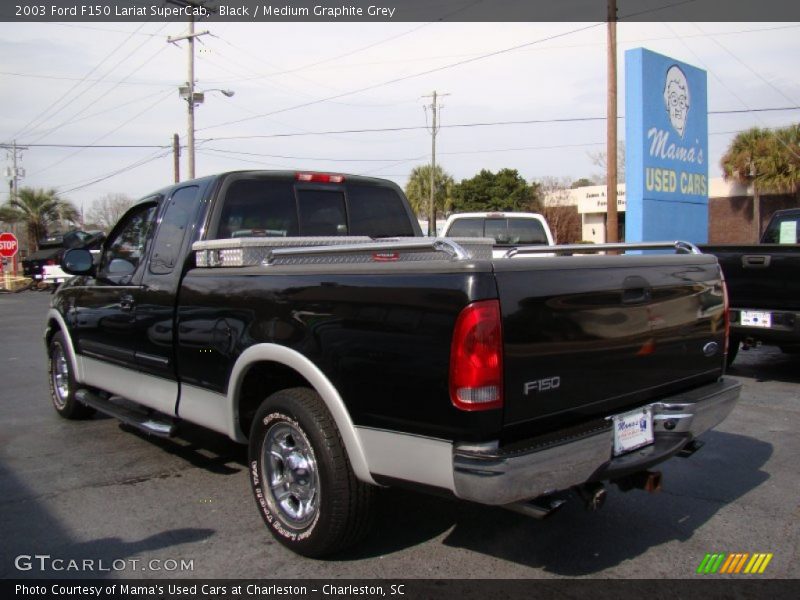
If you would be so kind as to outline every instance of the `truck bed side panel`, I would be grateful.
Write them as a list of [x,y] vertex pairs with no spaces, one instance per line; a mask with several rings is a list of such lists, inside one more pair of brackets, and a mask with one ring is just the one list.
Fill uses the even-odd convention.
[[309,268],[278,267],[268,269],[195,269],[185,277],[180,294],[178,313],[178,362],[182,382],[224,393],[235,360],[246,348],[259,343],[277,343],[299,352],[314,362],[339,390],[355,424],[451,439],[474,439],[497,434],[501,426],[500,412],[464,413],[450,404],[447,378],[452,334],[457,314],[471,301],[496,297],[496,290],[488,262],[483,273],[468,266],[458,268],[459,272],[443,273],[440,267],[384,265],[362,269],[352,266],[308,274]]

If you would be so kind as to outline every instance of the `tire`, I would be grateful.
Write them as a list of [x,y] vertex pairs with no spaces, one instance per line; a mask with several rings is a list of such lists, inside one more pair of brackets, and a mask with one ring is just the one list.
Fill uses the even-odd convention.
[[738,354],[741,343],[740,338],[732,335],[729,339],[728,352],[726,358],[726,364],[729,369],[735,360]]
[[53,405],[57,413],[64,418],[72,420],[84,419],[89,417],[94,413],[93,409],[79,402],[74,396],[78,388],[76,384],[63,333],[59,330],[51,339],[48,349],[48,375],[50,394]]
[[358,480],[353,472],[339,432],[332,417],[318,394],[309,388],[292,388],[277,392],[266,399],[257,411],[250,431],[249,446],[250,479],[257,506],[270,532],[282,544],[296,553],[307,557],[318,558],[341,551],[360,541],[367,532],[371,523],[374,487]]

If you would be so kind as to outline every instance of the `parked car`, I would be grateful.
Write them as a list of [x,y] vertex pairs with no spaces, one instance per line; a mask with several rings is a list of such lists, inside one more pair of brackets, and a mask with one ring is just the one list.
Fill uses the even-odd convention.
[[731,343],[728,356],[729,363],[733,362],[740,347],[745,350],[759,343],[777,345],[785,352],[795,353],[800,352],[800,246],[797,239],[800,234],[800,209],[789,209],[774,212],[762,236],[760,243],[756,245],[711,245],[701,246],[702,251],[717,256],[726,279],[731,305]]
[[[107,238],[97,265],[88,249],[67,250],[61,266],[74,276],[57,290],[45,324],[50,388],[54,409],[64,418],[79,419],[98,409],[154,435],[171,436],[184,421],[207,427],[249,446],[249,477],[258,510],[275,539],[299,554],[321,557],[355,544],[366,532],[375,487],[409,487],[542,517],[558,507],[573,488],[591,509],[602,505],[607,481],[624,489],[658,489],[661,475],[648,469],[680,453],[687,456],[699,448],[695,438],[725,419],[738,399],[741,384],[724,376],[727,316],[724,286],[716,259],[681,243],[675,255],[492,258],[492,241],[484,238],[424,238],[403,192],[393,182],[357,176],[300,172],[240,171],[179,183],[145,197],[123,216]],[[519,248],[522,255],[540,248]]]
[[463,238],[472,237],[483,238],[492,238],[494,242],[493,258],[500,258],[507,254],[509,250],[520,247],[531,246],[554,245],[553,236],[545,219],[541,214],[535,213],[513,212],[473,212],[452,214],[447,220],[442,230],[442,235],[446,237]]
[[[53,283],[63,276],[60,272],[59,264],[66,249],[73,248],[79,248],[96,249],[100,247],[105,238],[105,234],[101,231],[88,232],[79,230],[73,230],[63,233],[54,233],[39,241],[39,249],[22,261],[23,275],[37,281],[45,281]],[[44,271],[44,267],[50,267],[47,279]]]

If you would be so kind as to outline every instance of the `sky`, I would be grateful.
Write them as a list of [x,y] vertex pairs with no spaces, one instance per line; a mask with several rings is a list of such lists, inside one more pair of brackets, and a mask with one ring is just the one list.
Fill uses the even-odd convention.
[[[211,32],[198,38],[195,72],[198,90],[232,89],[233,98],[211,90],[196,111],[197,177],[235,169],[289,169],[352,173],[388,178],[404,186],[412,169],[431,160],[430,110],[422,109],[434,89],[441,95],[441,128],[436,136],[437,161],[457,182],[484,169],[514,168],[528,181],[551,177],[575,179],[601,173],[589,155],[605,150],[606,76],[606,25],[602,23],[435,23],[206,23],[196,27]],[[172,135],[178,132],[182,146],[186,143],[187,107],[177,88],[187,80],[187,44],[166,41],[187,31],[186,22],[145,22],[141,23],[0,23],[0,142],[27,146],[19,165],[26,170],[20,186],[56,188],[63,197],[88,210],[94,200],[115,192],[138,198],[173,182]],[[779,127],[800,121],[800,110],[760,111],[767,108],[800,107],[800,23],[618,23],[619,115],[624,118],[624,51],[641,46],[708,70],[708,111],[747,111],[709,116],[709,176],[720,176],[719,159],[736,133],[750,127]],[[41,144],[132,146],[127,148],[49,147]],[[181,157],[182,178],[186,172],[186,149]],[[619,119],[619,138],[624,140],[624,119]],[[8,200],[7,177],[0,202]],[[510,121],[540,121],[526,124],[496,124]]]

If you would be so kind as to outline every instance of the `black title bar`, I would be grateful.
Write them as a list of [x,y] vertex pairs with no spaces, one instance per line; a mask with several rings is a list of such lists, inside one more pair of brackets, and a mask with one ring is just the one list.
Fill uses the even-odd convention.
[[[0,8],[0,22],[101,22],[194,20],[213,22],[490,22],[602,22],[607,20],[607,0],[315,0],[264,1],[256,0],[4,0]],[[620,22],[741,22],[800,21],[800,1],[792,0],[617,0],[617,15]]]

